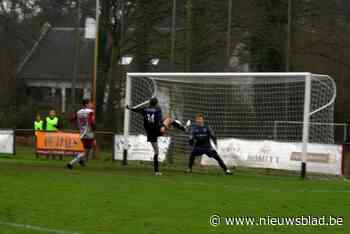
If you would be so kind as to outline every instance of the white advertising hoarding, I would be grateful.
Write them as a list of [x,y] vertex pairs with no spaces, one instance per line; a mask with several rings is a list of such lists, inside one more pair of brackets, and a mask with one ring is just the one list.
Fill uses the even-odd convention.
[[[301,167],[301,155],[302,143],[267,141],[259,141],[235,139],[226,139],[218,140],[218,153],[229,166],[237,166],[257,168],[266,168],[286,170],[293,170],[298,171]],[[310,143],[308,144],[307,167],[307,171],[310,172],[337,175],[341,175],[342,171],[342,147],[338,145],[316,144]],[[207,157],[202,157],[201,163],[204,165],[217,165],[216,161]]]
[[[128,136],[128,147],[127,145],[128,153],[128,160],[151,161],[153,161],[153,154],[154,156],[153,150],[151,144],[147,141],[147,137],[143,135],[134,136]],[[123,158],[124,145],[125,139],[123,135],[114,135],[114,160],[122,160]],[[170,145],[171,137],[158,137],[159,155],[159,161],[161,162],[165,160]]]
[[14,146],[14,131],[12,130],[0,130],[0,153],[5,154],[14,154],[15,147]]
[[85,39],[95,39],[96,37],[96,22],[94,18],[92,18],[88,17],[87,19],[86,17],[85,26],[85,35],[84,33]]

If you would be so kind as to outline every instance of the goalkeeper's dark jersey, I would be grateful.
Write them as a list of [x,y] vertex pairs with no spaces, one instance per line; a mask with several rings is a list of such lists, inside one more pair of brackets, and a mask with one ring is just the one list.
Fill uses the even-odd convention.
[[216,137],[214,134],[214,133],[210,127],[206,124],[204,126],[194,125],[192,126],[190,134],[190,138],[189,143],[196,148],[211,148],[210,139],[212,139],[216,145]]

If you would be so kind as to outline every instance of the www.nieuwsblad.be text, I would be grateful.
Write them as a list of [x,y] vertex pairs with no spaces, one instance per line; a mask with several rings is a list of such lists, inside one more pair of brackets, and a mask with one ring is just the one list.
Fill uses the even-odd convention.
[[213,214],[215,215],[210,216],[209,221],[210,225],[215,227],[222,226],[340,226],[344,225],[344,217],[328,216],[288,216],[284,217],[270,216],[259,217],[249,216],[222,216],[217,214]]

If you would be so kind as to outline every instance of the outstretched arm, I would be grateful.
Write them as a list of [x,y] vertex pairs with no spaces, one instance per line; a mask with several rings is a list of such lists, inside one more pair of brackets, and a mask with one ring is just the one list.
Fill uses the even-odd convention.
[[189,140],[189,144],[192,146],[196,145],[195,144],[195,139],[194,135],[193,126],[190,130]]
[[210,137],[213,141],[216,146],[217,146],[217,136],[216,138],[214,131],[210,128],[212,127],[208,127],[209,131]]
[[142,113],[145,108],[146,107],[135,107],[137,108],[133,107],[133,108],[128,106],[127,104],[126,109],[127,109],[133,112],[138,113]]
[[143,111],[146,107],[149,102],[150,101],[146,101],[146,102],[140,104],[133,107],[131,107],[128,105],[126,105],[126,108],[133,112],[140,113],[144,112]]

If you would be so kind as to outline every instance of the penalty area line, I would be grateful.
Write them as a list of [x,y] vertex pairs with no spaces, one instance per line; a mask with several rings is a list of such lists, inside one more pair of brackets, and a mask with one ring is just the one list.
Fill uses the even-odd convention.
[[64,234],[81,234],[78,232],[73,232],[62,230],[52,229],[48,229],[48,228],[31,225],[26,224],[22,224],[7,222],[0,221],[0,225],[8,226],[17,228],[33,230],[47,233]]

